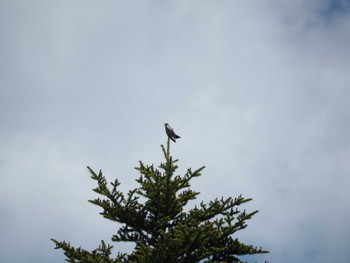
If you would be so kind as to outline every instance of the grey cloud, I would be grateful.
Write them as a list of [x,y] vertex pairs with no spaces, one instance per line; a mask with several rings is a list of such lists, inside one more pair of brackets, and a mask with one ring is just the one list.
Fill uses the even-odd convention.
[[[0,228],[6,230],[0,239],[4,247],[0,254],[0,262],[63,262],[63,254],[54,250],[49,238],[65,239],[91,249],[102,239],[108,240],[114,228],[100,217],[96,208],[85,201],[93,197],[91,182],[85,166],[102,169],[110,180],[119,177],[124,191],[134,186],[137,172],[133,170],[138,160],[158,164],[162,159],[159,144],[165,143],[164,122],[169,122],[183,139],[171,149],[180,161],[180,173],[190,166],[194,168],[206,165],[202,178],[193,182],[193,187],[202,192],[202,199],[242,194],[255,199],[246,209],[261,211],[240,235],[242,239],[270,250],[272,254],[247,258],[248,261],[293,262],[347,261],[350,255],[344,244],[348,244],[350,211],[347,207],[350,167],[346,159],[350,150],[347,138],[349,131],[348,79],[349,57],[349,16],[346,2],[338,1],[336,7],[329,1],[299,1],[282,1],[235,3],[227,0],[220,4],[209,1],[193,2],[183,1],[141,2],[137,5],[121,2],[67,1],[53,2],[4,1],[1,5],[0,82],[1,103],[0,160],[2,181],[0,195]],[[13,256],[15,249],[22,249],[23,253]],[[123,245],[120,250],[132,249]]]

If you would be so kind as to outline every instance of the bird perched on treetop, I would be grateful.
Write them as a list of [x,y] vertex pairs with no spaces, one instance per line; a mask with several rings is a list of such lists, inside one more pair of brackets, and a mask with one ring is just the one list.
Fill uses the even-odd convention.
[[167,136],[173,141],[176,142],[176,139],[181,138],[181,137],[176,134],[171,126],[167,123],[165,123],[165,128]]

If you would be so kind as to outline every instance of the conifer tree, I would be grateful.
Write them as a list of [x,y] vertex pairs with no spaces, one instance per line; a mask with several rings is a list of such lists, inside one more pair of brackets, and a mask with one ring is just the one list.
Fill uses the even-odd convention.
[[116,257],[112,257],[112,246],[103,241],[98,248],[90,252],[80,248],[75,248],[65,241],[61,242],[53,239],[57,249],[63,249],[67,262],[96,263],[115,263],[124,262],[147,263],[163,263],[226,262],[242,262],[238,257],[244,255],[262,253],[268,253],[260,248],[244,244],[233,236],[236,232],[247,227],[246,221],[259,211],[248,212],[242,211],[237,207],[252,200],[241,196],[216,199],[207,203],[202,202],[186,212],[183,208],[192,200],[196,199],[199,193],[190,189],[190,180],[201,175],[204,166],[194,171],[189,168],[184,176],[176,175],[178,160],[173,158],[170,154],[170,139],[167,140],[167,148],[161,146],[165,160],[157,169],[152,165],[145,165],[141,160],[136,168],[140,173],[140,177],[136,180],[140,187],[129,191],[125,196],[117,187],[121,184],[117,179],[109,185],[100,170],[97,174],[88,166],[92,179],[97,182],[97,187],[92,190],[103,197],[88,201],[102,208],[101,215],[105,218],[121,224],[121,228],[112,237],[113,242],[132,242],[136,245],[134,251],[129,254],[118,253]]

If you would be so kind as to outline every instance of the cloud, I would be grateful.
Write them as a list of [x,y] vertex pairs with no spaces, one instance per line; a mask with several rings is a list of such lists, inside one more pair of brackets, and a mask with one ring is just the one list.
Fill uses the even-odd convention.
[[[180,159],[180,173],[188,167],[196,168],[206,165],[202,178],[193,181],[193,188],[202,192],[200,199],[209,200],[216,197],[242,195],[255,199],[246,208],[261,211],[239,235],[243,240],[270,250],[270,254],[246,259],[251,261],[294,262],[347,261],[349,254],[344,244],[348,244],[350,211],[347,207],[350,167],[346,159],[350,149],[348,141],[350,108],[348,103],[349,33],[349,5],[347,1],[310,1],[299,0],[237,3],[226,1],[219,3],[208,1],[159,1],[138,3],[75,1],[48,2],[4,1],[0,10],[1,50],[0,75],[1,111],[0,120],[4,128],[0,130],[0,171],[2,182],[0,195],[1,227],[5,232],[0,238],[3,248],[0,261],[13,262],[57,262],[64,258],[62,253],[53,250],[49,238],[63,239],[90,249],[95,248],[101,239],[108,240],[114,230],[113,225],[104,221],[98,214],[99,210],[85,201],[94,197],[91,189],[93,185],[84,166],[89,165],[97,170],[102,168],[109,180],[120,179],[123,191],[135,186],[137,160],[157,164],[163,160],[159,145],[166,142],[163,123],[169,122],[182,137],[172,148],[173,154]],[[15,253],[19,249],[24,253]]]

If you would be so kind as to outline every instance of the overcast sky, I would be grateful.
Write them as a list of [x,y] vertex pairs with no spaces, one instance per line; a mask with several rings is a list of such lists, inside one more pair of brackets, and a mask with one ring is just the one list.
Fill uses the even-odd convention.
[[[240,195],[254,199],[243,207],[249,211],[260,210],[238,236],[242,242],[262,247],[272,253],[246,258],[250,262],[350,262],[350,220],[350,3],[346,0],[191,1],[187,0],[121,1],[53,1],[1,0],[0,8],[0,262],[13,263],[64,262],[63,250],[55,250],[50,238],[65,240],[89,250],[96,248],[102,239],[109,242],[118,227],[97,214],[102,210],[86,201],[97,196],[91,189],[95,186],[86,169],[87,164],[96,170],[102,169],[108,180],[120,179],[123,192],[136,186],[138,160],[157,165],[163,160],[160,145],[167,142],[163,124],[168,121],[182,138],[172,146],[172,154],[179,159],[179,173],[206,165],[203,176],[192,181],[192,188],[201,192],[198,201]],[[115,244],[116,251],[130,251],[131,247],[123,244]]]

